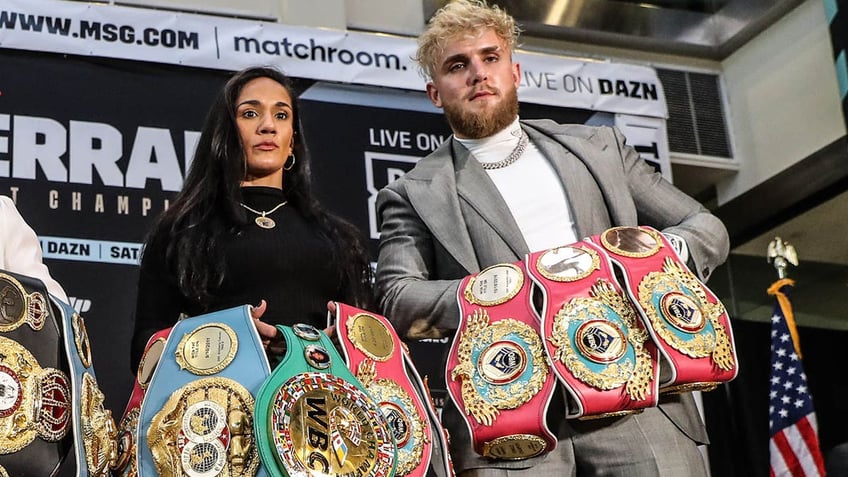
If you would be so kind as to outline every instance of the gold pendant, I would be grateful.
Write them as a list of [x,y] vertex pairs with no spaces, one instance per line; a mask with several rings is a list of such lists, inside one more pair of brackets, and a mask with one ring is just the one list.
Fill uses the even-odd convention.
[[275,228],[276,224],[274,220],[268,217],[264,216],[257,216],[255,220],[256,225],[264,229],[270,229]]

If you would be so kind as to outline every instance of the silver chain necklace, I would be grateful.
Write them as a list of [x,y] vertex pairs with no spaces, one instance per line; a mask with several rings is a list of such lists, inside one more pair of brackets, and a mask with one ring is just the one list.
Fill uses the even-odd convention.
[[270,210],[268,211],[258,211],[240,202],[240,205],[249,211],[257,215],[254,221],[258,227],[265,229],[272,229],[276,226],[276,222],[266,215],[273,213],[281,207],[287,204],[287,200],[282,202]]
[[522,129],[520,133],[521,135],[518,143],[511,153],[505,158],[501,160],[493,162],[481,162],[482,167],[487,170],[499,169],[510,165],[519,159],[525,150],[529,140],[528,136]]

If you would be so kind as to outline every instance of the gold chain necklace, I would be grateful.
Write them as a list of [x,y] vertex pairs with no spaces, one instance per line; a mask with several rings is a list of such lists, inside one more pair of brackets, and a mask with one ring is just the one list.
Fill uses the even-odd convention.
[[281,207],[287,204],[287,200],[282,202],[270,210],[268,211],[258,211],[240,202],[240,205],[249,211],[257,215],[254,221],[258,227],[265,229],[272,229],[276,226],[276,222],[266,215],[273,213]]

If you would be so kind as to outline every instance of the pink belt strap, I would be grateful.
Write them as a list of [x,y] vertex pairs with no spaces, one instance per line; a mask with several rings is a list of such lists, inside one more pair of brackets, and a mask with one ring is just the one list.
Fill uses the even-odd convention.
[[135,448],[140,410],[147,386],[152,376],[171,331],[172,326],[157,332],[148,340],[138,367],[133,389],[119,425],[118,443],[119,447],[119,461],[116,470],[117,475],[124,477],[134,477],[138,476]]
[[730,321],[725,308],[717,298],[687,267],[678,257],[669,241],[658,231],[650,227],[615,227],[589,239],[607,251],[611,259],[623,268],[626,290],[644,318],[652,337],[664,358],[660,376],[660,392],[678,392],[713,389],[720,383],[732,380],[739,371]]
[[546,425],[546,413],[557,381],[549,370],[539,330],[540,324],[530,301],[531,285],[525,275],[523,261],[515,264],[497,264],[463,279],[458,290],[460,321],[447,361],[446,380],[449,394],[458,407],[468,426],[476,452],[485,457],[510,460],[520,460],[554,450],[557,440]]
[[609,259],[602,249],[589,242],[579,242],[574,244],[529,254],[526,259],[528,273],[543,292],[542,326],[545,348],[556,374],[567,390],[570,398],[567,417],[589,419],[641,412],[643,408],[656,405],[658,400],[659,374],[658,351],[651,339],[639,314],[617,283]]
[[[435,446],[447,456],[447,444],[443,430],[436,418],[437,414],[429,395],[421,393],[426,387],[410,359],[407,349],[386,317],[345,304],[336,302],[336,314],[333,320],[348,367],[377,403],[387,420],[397,446],[397,461],[396,476],[422,477],[426,475],[431,464],[431,457]],[[445,469],[440,469],[439,475],[454,475],[448,458],[444,458]]]

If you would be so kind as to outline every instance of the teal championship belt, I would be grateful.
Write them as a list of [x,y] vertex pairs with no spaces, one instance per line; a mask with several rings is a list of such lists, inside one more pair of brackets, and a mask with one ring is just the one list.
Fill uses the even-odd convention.
[[205,477],[268,476],[261,465],[253,432],[255,395],[270,371],[264,349],[250,313],[250,307],[246,305],[181,320],[172,328],[143,397],[137,428],[136,462],[139,476],[174,476]]
[[459,285],[457,297],[461,318],[446,364],[446,381],[449,393],[468,426],[475,450],[479,455],[493,459],[518,460],[529,458],[551,451],[557,446],[557,440],[547,426],[546,410],[554,393],[556,378],[550,371],[540,335],[540,323],[530,301],[531,282],[525,276],[523,261],[516,264],[499,264],[486,268],[477,274],[466,276]]
[[659,361],[658,352],[637,310],[617,283],[609,258],[601,248],[589,242],[585,241],[529,254],[526,259],[527,272],[543,292],[542,325],[545,348],[556,374],[567,390],[569,395],[567,417],[585,419],[615,416],[641,412],[643,408],[657,405],[659,393]]
[[116,428],[110,412],[103,407],[104,397],[96,381],[89,342],[83,318],[69,305],[49,295],[41,282],[35,279],[0,271],[0,388],[0,475],[56,475],[69,449],[73,447],[78,477],[107,476],[117,459]]
[[453,470],[448,456],[445,435],[436,415],[435,408],[428,393],[421,393],[425,385],[412,362],[407,350],[387,318],[346,304],[335,302],[336,312],[332,318],[348,367],[376,401],[387,420],[397,446],[397,461],[396,476],[424,477],[431,469],[439,476],[453,475]]
[[625,282],[624,287],[642,316],[661,354],[660,392],[679,392],[714,389],[719,383],[732,380],[739,371],[730,321],[725,308],[713,293],[682,262],[667,239],[658,231],[649,227],[616,227],[588,239],[603,248],[614,262],[621,266]]
[[277,325],[286,344],[286,355],[263,385],[257,396],[256,407],[255,431],[261,459],[272,477],[317,477],[333,476],[366,477],[386,477],[395,475],[397,457],[395,443],[387,421],[379,406],[350,371],[326,334],[309,325],[298,324],[292,327]]

